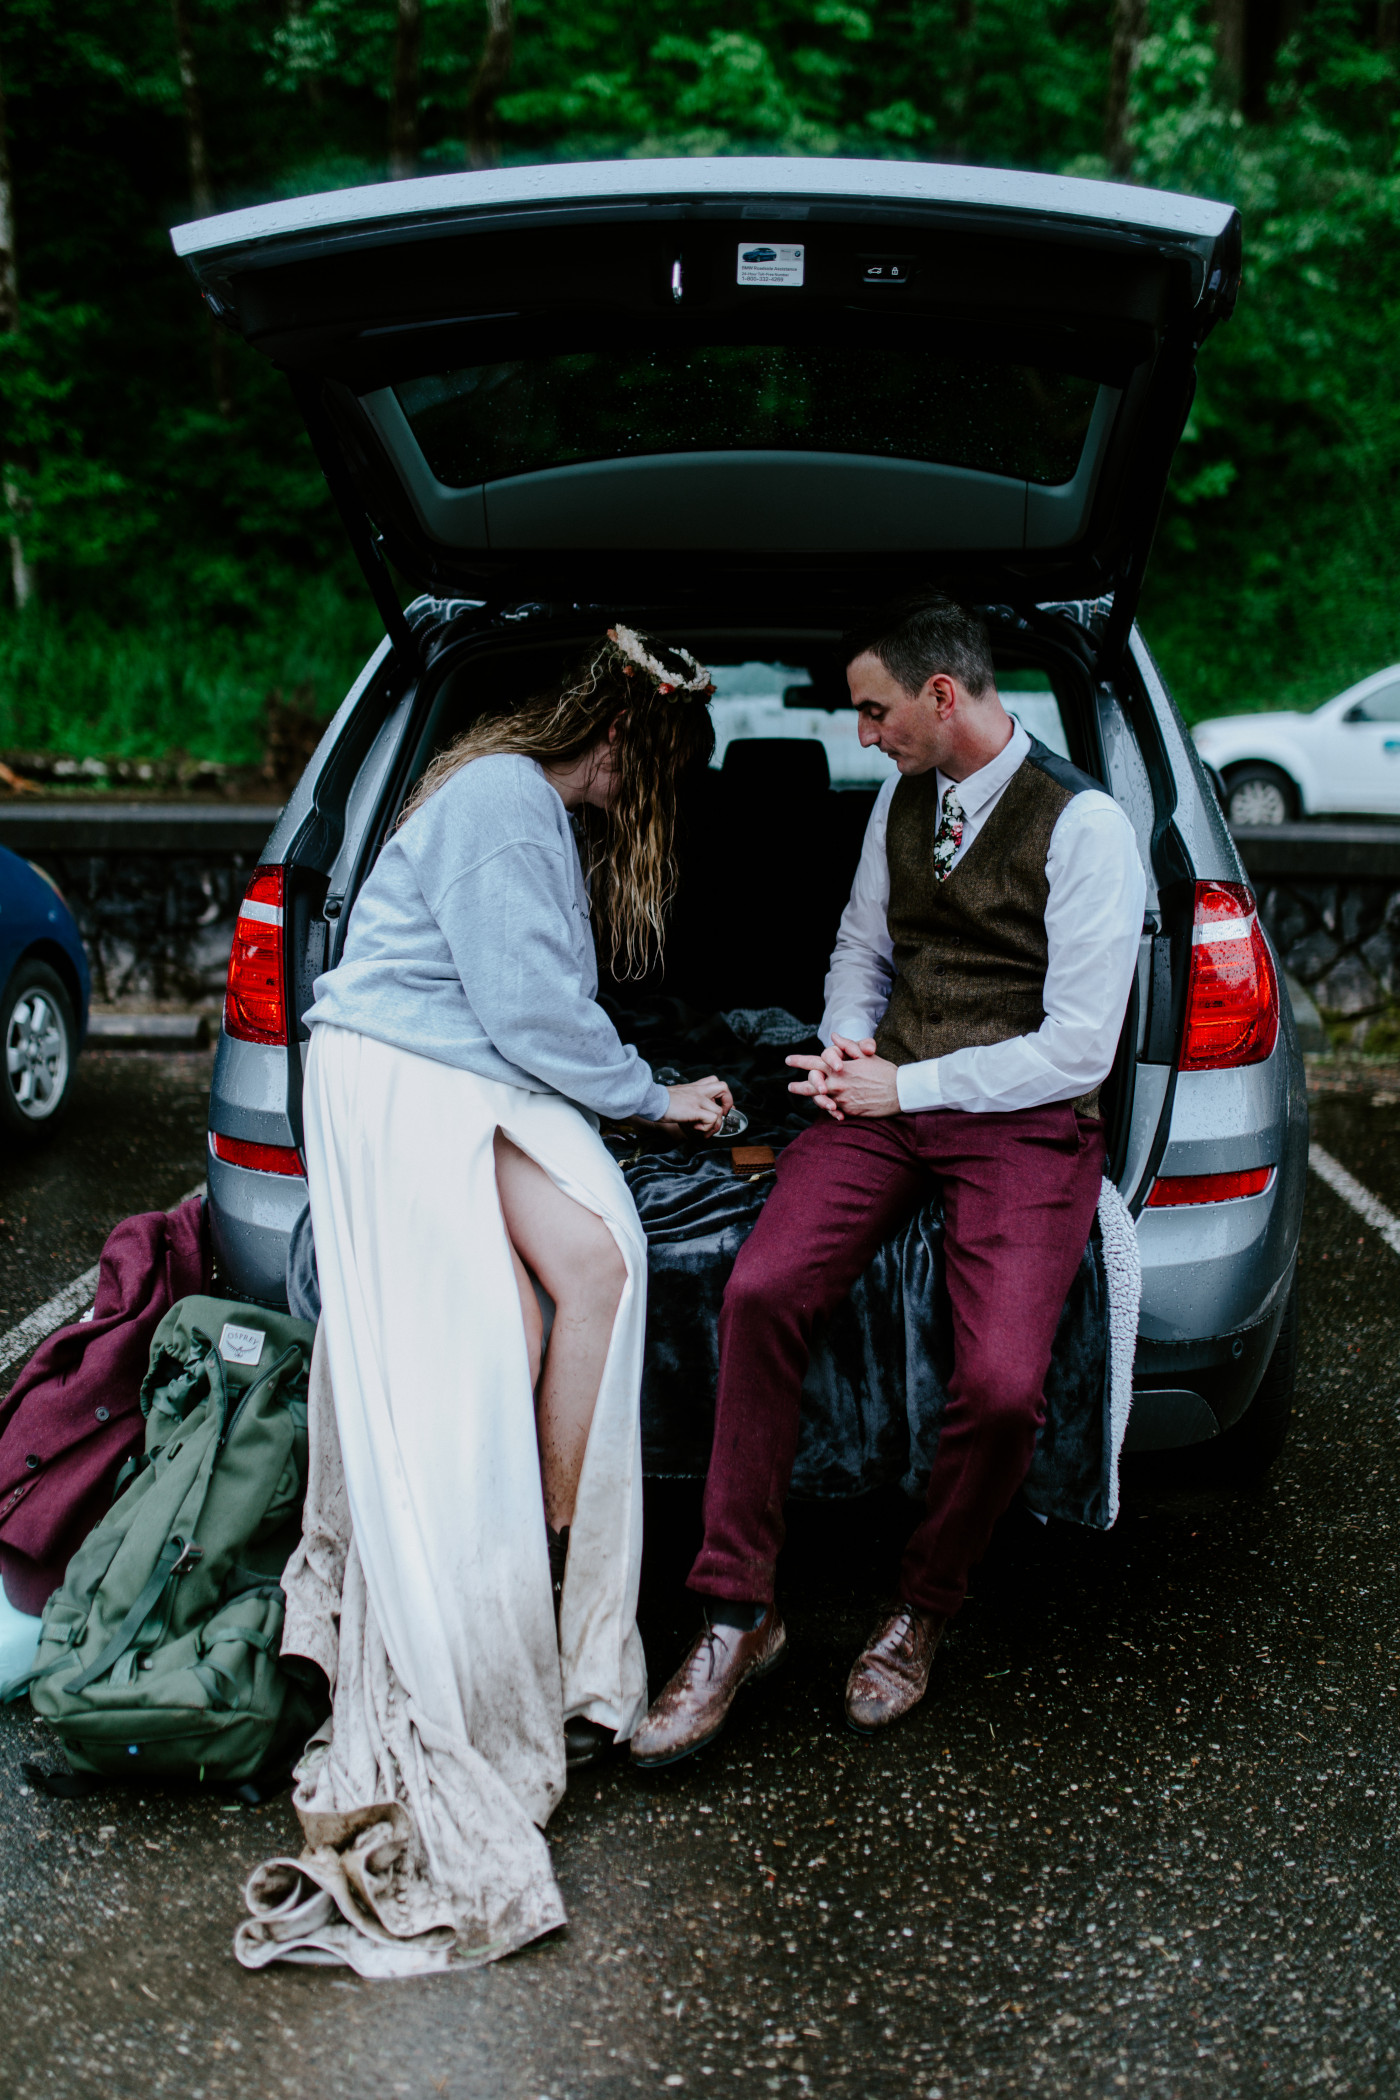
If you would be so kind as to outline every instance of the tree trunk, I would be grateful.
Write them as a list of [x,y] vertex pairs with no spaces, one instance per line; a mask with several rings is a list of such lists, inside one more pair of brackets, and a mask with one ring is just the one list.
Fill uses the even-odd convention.
[[1115,0],[1108,91],[1105,114],[1105,158],[1111,172],[1121,176],[1130,173],[1132,162],[1132,143],[1130,119],[1130,98],[1132,77],[1146,32],[1146,0]]
[[499,161],[496,115],[496,101],[508,77],[513,57],[514,21],[513,0],[488,0],[488,25],[481,58],[466,109],[466,128],[469,163],[475,169],[497,166]]
[[394,64],[389,129],[389,175],[396,180],[415,175],[418,165],[422,20],[421,0],[398,0]]
[[[0,71],[0,333],[15,333],[19,325],[19,297],[12,181],[8,149],[3,75]],[[34,578],[20,528],[25,504],[7,466],[0,461],[0,495],[7,520],[6,529],[14,603],[19,610],[28,605],[34,596]]]
[[[1269,93],[1276,69],[1279,50],[1300,28],[1303,10],[1302,0],[1247,0],[1242,105],[1245,115],[1253,121],[1265,121],[1270,114]],[[1387,0],[1379,0],[1382,9]]]
[[1215,37],[1217,60],[1217,76],[1222,98],[1235,108],[1239,106],[1244,87],[1249,0],[1214,0]]
[[213,215],[215,208],[210,178],[202,99],[191,35],[187,0],[172,0],[172,15],[184,111],[191,205],[196,219]]
[[[1253,121],[1263,121],[1269,116],[1269,92],[1280,48],[1298,29],[1302,14],[1302,0],[1213,0],[1219,85],[1222,98]],[[1388,0],[1378,0],[1383,10]]]
[[1378,0],[1376,22],[1376,41],[1378,48],[1385,50],[1394,49],[1400,42],[1400,0]]
[[[1223,100],[1254,122],[1266,121],[1270,114],[1269,95],[1281,46],[1300,28],[1304,0],[1213,0],[1218,66],[1218,85]],[[1388,0],[1378,0],[1381,9]]]
[[[215,207],[209,164],[202,98],[191,33],[188,0],[170,0],[184,113],[191,206],[195,219],[214,215]],[[210,315],[208,320],[211,387],[217,412],[227,419],[232,413],[225,341],[219,326]]]

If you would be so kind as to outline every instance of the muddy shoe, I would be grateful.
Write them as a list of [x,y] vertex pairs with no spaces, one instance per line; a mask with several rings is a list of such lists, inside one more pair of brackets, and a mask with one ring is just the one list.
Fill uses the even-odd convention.
[[615,1740],[612,1730],[582,1716],[574,1716],[564,1723],[564,1733],[567,1771],[573,1772],[598,1763],[613,1749]]
[[852,1668],[846,1688],[845,1711],[849,1726],[861,1735],[874,1733],[903,1717],[923,1699],[927,1690],[932,1660],[947,1621],[901,1602],[877,1626]]
[[631,1757],[635,1766],[648,1769],[669,1765],[698,1751],[720,1734],[739,1688],[765,1675],[783,1659],[787,1642],[785,1627],[772,1604],[752,1632],[731,1625],[707,1624],[695,1639],[683,1663],[652,1706],[631,1742]]

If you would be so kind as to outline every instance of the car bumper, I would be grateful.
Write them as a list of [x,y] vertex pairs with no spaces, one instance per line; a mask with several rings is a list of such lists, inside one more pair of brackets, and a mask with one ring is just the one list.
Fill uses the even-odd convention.
[[292,1230],[307,1201],[307,1185],[303,1177],[254,1171],[219,1160],[210,1150],[208,1165],[208,1205],[214,1255],[221,1278],[237,1296],[283,1311],[287,1309],[286,1278],[288,1244]]
[[1261,1064],[1218,1073],[1181,1073],[1177,1082],[1169,1141],[1159,1169],[1161,1176],[1213,1173],[1269,1165],[1276,1173],[1263,1194],[1219,1203],[1142,1210],[1137,1223],[1143,1275],[1133,1405],[1125,1446],[1129,1450],[1163,1449],[1207,1440],[1239,1419],[1253,1398],[1273,1349],[1295,1271],[1307,1169],[1307,1114],[1304,1074],[1291,1015],[1285,1012],[1275,1053]]

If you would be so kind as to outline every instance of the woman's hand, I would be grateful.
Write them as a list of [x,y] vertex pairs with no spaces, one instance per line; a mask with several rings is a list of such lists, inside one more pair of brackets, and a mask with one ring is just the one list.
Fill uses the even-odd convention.
[[672,1129],[694,1128],[704,1135],[717,1134],[725,1115],[733,1106],[733,1097],[727,1085],[714,1075],[698,1081],[668,1087],[668,1111],[657,1127]]

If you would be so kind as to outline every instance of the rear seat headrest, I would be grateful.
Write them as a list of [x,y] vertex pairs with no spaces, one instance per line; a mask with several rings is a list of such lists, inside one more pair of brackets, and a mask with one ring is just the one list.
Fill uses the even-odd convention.
[[747,793],[813,797],[825,793],[830,788],[830,774],[825,746],[813,737],[787,738],[739,738],[728,743],[721,768],[726,782]]

